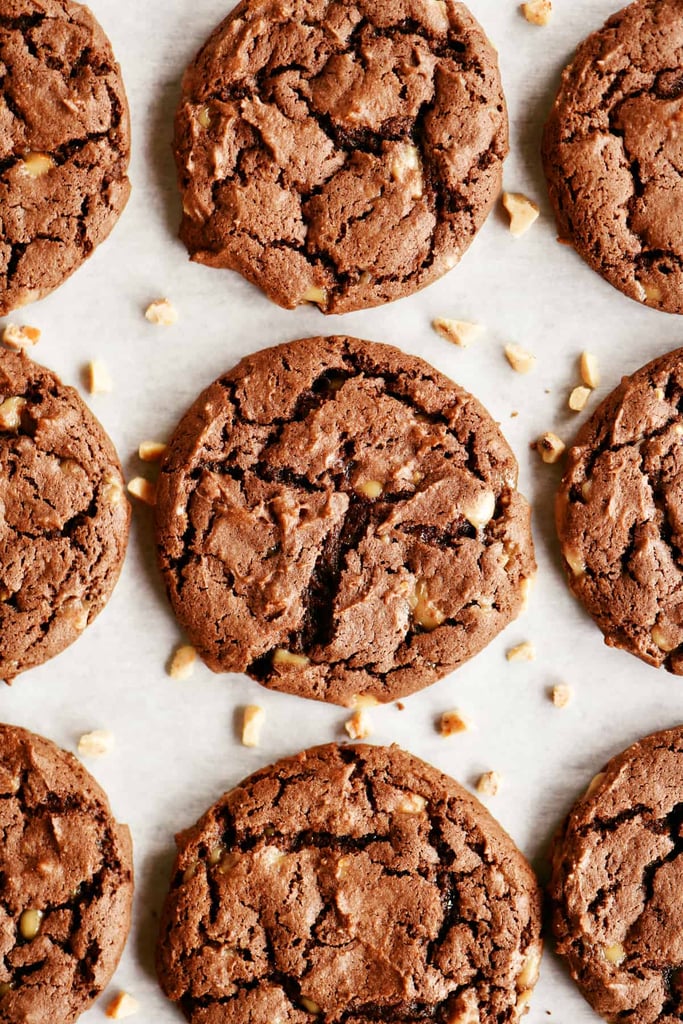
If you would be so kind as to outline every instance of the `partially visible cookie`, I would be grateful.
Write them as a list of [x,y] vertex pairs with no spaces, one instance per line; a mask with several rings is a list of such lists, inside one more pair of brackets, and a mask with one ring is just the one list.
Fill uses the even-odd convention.
[[0,303],[0,315],[43,297],[62,283],[110,232],[128,199],[130,188],[127,176],[130,148],[129,114],[123,82],[108,39],[88,8],[69,0],[0,0]]
[[557,528],[569,586],[601,628],[607,645],[624,649],[653,665],[662,666],[677,674],[683,674],[683,402],[683,348],[658,358],[622,381],[619,387],[602,403],[581,430],[569,454],[556,505]]
[[464,4],[449,0],[242,0],[210,37],[185,74],[175,130],[175,151],[184,212],[180,234],[193,260],[206,265],[236,270],[286,309],[311,301],[327,313],[342,313],[383,303],[412,293],[440,277],[458,263],[484,221],[500,190],[503,162],[508,150],[508,121],[495,50]]
[[680,127],[683,117],[683,0],[638,0],[615,15],[580,46],[574,60],[564,72],[561,86],[544,132],[543,155],[550,196],[556,212],[560,236],[570,242],[593,269],[626,295],[650,306],[673,313],[683,313],[683,137]]
[[347,705],[361,697],[387,702],[430,684],[480,651],[521,611],[535,566],[528,504],[516,490],[517,462],[494,421],[473,397],[423,361],[391,347],[344,337],[306,339],[255,353],[208,387],[177,426],[164,462],[157,491],[157,530],[160,563],[174,611],[202,657],[214,671],[246,672],[268,687]]
[[105,794],[77,759],[47,740],[19,728],[0,725],[0,925],[0,1020],[5,1024],[71,1024],[106,987],[117,965],[130,927],[133,880],[131,839],[127,827],[116,824]]
[[329,745],[310,750],[257,772],[219,800],[194,827],[176,837],[179,851],[163,915],[157,951],[157,969],[162,988],[193,1024],[292,1024],[352,1024],[428,1020],[458,1024],[519,1020],[528,1007],[540,964],[540,899],[534,873],[514,844],[482,806],[451,779],[399,748]]
[[104,607],[118,578],[127,544],[131,508],[125,497],[120,463],[110,439],[74,389],[64,386],[54,374],[22,355],[0,350],[0,679],[10,680],[20,672],[44,662],[73,642]]
[[566,958],[573,976],[592,1007],[608,1021],[624,1020],[639,1024],[675,1024],[683,1015],[683,928],[680,896],[683,882],[683,730],[679,727],[644,738],[613,759],[593,780],[584,796],[576,803],[554,843],[551,893],[553,904],[553,926],[559,953]]

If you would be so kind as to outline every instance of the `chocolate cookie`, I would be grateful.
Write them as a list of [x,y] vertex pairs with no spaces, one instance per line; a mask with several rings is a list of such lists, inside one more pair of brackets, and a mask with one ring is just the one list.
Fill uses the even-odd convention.
[[423,361],[392,348],[349,338],[310,338],[256,353],[206,389],[179,424],[162,468],[157,498],[157,529],[160,563],[175,613],[212,670],[245,672],[271,688],[343,704],[353,704],[360,695],[386,702],[431,684],[482,649],[520,610],[535,566],[528,504],[515,489],[518,464],[491,417],[474,398]]
[[683,674],[683,396],[683,348],[659,358],[623,380],[620,386],[604,401],[581,430],[569,455],[556,506],[557,528],[570,587],[603,631],[607,645],[624,649],[655,666],[663,665],[671,672]]
[[0,725],[0,889],[0,1019],[5,1024],[71,1024],[108,984],[123,950],[130,924],[133,883],[132,852],[128,827],[116,824],[105,794],[76,758],[47,740],[21,729]]
[[554,844],[552,888],[554,930],[560,954],[567,958],[571,972],[591,1006],[608,1021],[625,1020],[637,1024],[676,1024],[683,1016],[683,933],[680,896],[683,879],[683,732],[682,726],[644,738],[611,761],[593,781],[585,795],[576,803]]
[[163,914],[157,954],[158,975],[163,989],[193,1024],[311,1024],[356,1024],[426,1020],[456,1024],[490,1021],[517,1022],[528,1007],[540,964],[540,901],[535,877],[521,853],[484,808],[451,779],[399,748],[330,745],[312,749],[254,774],[213,806],[195,826],[177,837],[179,852]]
[[243,0],[214,32],[187,71],[176,120],[175,149],[184,213],[180,234],[195,262],[236,270],[286,309],[311,301],[328,314],[370,307],[413,293],[457,265],[498,196],[508,143],[507,113],[494,49],[463,3],[440,0]]
[[62,283],[109,234],[127,201],[130,189],[127,173],[130,145],[129,115],[123,83],[108,40],[88,8],[67,0],[0,0],[0,229],[0,315],[43,297]]
[[683,165],[683,6],[682,0],[639,0],[617,14],[580,46],[573,63],[563,72],[562,84],[545,130],[543,156],[551,200],[555,208],[560,233],[599,274],[629,297],[661,310],[683,314],[683,181],[679,170]]
[[55,375],[24,356],[0,350],[0,677],[9,681],[20,672],[44,662],[73,642],[104,607],[119,576],[128,538],[130,508],[124,494],[121,468],[111,441],[74,389],[63,386]]

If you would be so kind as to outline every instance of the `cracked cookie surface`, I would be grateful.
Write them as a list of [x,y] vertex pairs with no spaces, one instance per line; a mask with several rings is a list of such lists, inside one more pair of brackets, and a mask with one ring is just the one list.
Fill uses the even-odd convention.
[[499,192],[508,142],[507,116],[495,50],[465,6],[452,0],[244,0],[213,33],[186,73],[176,121],[175,149],[184,213],[180,234],[195,262],[236,270],[286,309],[314,301],[324,312],[337,313],[373,306],[417,291],[455,266],[481,226]]
[[129,114],[124,88],[109,42],[88,7],[66,0],[0,0],[0,315],[47,295],[77,269],[111,230],[127,202],[130,189],[127,173],[130,145]]
[[353,704],[360,695],[385,703],[434,682],[480,650],[521,610],[535,565],[528,504],[516,490],[517,462],[493,420],[473,397],[423,361],[391,347],[344,337],[310,338],[256,353],[207,388],[178,425],[162,468],[157,494],[157,533],[160,563],[174,611],[204,660],[214,671],[245,671],[268,687],[342,704]]
[[611,760],[573,808],[554,844],[551,894],[553,901],[553,925],[559,953],[567,958],[571,972],[591,1006],[607,1020],[627,1020],[636,1024],[676,1024],[683,1014],[683,947],[680,898],[683,870],[683,727],[648,736]]
[[683,675],[683,348],[653,361],[622,381],[621,385],[602,403],[581,430],[569,454],[556,505],[557,528],[569,585],[603,632],[607,645],[627,650],[652,665]]
[[673,313],[683,314],[683,0],[640,0],[615,15],[581,45],[571,65],[564,71],[560,89],[545,130],[543,149],[545,170],[561,238],[569,241],[592,268],[629,297],[653,307]]
[[45,739],[19,728],[0,725],[0,831],[4,839],[0,847],[0,1020],[5,1024],[71,1024],[107,985],[118,963],[129,930],[133,887],[132,852],[129,830],[114,821],[106,795],[77,759]]
[[19,673],[44,662],[73,642],[104,607],[117,581],[125,553],[131,509],[125,497],[120,465],[111,441],[74,389],[64,386],[54,374],[24,356],[0,350],[0,678],[10,680]]
[[528,1007],[540,964],[540,899],[534,875],[519,850],[484,808],[451,779],[399,748],[330,745],[310,750],[254,774],[212,807],[197,825],[177,837],[179,852],[163,915],[157,953],[158,974],[165,993],[180,1005],[191,1024],[305,1024],[315,1019],[322,1024],[367,1024],[374,1022],[434,1021],[438,1024],[471,1024],[475,1021],[517,1021]]

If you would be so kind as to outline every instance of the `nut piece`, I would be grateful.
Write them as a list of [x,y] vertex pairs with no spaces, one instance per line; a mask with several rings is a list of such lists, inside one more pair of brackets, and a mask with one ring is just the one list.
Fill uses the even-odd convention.
[[357,493],[359,493],[371,499],[377,499],[383,492],[383,486],[381,482],[373,480],[369,480],[358,484],[355,489]]
[[655,625],[651,632],[652,639],[656,646],[664,653],[669,653],[677,648],[680,643],[680,630],[674,627],[667,630],[665,625],[659,624]]
[[106,473],[103,479],[102,488],[102,495],[105,501],[114,506],[120,505],[123,498],[123,490],[122,481],[116,476],[111,473]]
[[43,917],[43,911],[36,909],[27,909],[22,914],[19,920],[19,930],[21,935],[25,940],[29,941],[35,938],[39,933]]
[[512,369],[521,374],[527,374],[535,368],[536,362],[536,357],[517,344],[510,344],[505,347],[504,351],[506,358]]
[[173,326],[178,320],[178,312],[171,302],[167,298],[163,298],[153,301],[147,308],[144,315],[147,321],[155,325],[166,326]]
[[551,693],[551,699],[554,706],[561,709],[567,707],[571,702],[574,696],[574,691],[571,686],[564,684],[558,684],[553,687]]
[[364,710],[356,710],[349,720],[346,721],[344,727],[350,738],[354,740],[363,740],[368,738],[374,731],[370,717]]
[[545,464],[554,464],[558,462],[566,450],[566,444],[555,434],[551,432],[546,432],[533,444]]
[[209,107],[205,106],[200,109],[197,119],[199,123],[203,128],[208,130],[211,125],[211,113]]
[[412,612],[414,621],[428,631],[433,631],[445,621],[446,615],[439,610],[429,598],[425,581],[416,581],[415,590],[409,595],[408,602]]
[[89,756],[96,757],[103,756],[111,752],[115,744],[114,734],[110,730],[99,729],[82,735],[78,742],[78,753],[82,756]]
[[579,386],[573,389],[569,397],[568,404],[570,409],[575,412],[582,412],[590,398],[591,392],[590,388],[583,386]]
[[526,20],[532,24],[539,26],[545,26],[550,22],[552,14],[552,7],[551,0],[530,0],[521,4],[521,9]]
[[16,351],[20,351],[25,350],[37,344],[41,336],[40,329],[30,326],[10,323],[5,326],[2,335],[2,341],[9,348]]
[[316,1002],[309,998],[301,995],[299,1002],[302,1008],[307,1012],[314,1015],[318,1015],[322,1013],[322,1009]]
[[140,1007],[138,1001],[126,992],[121,992],[109,1002],[106,1009],[106,1016],[111,1019],[124,1019],[137,1013]]
[[130,494],[137,498],[147,505],[152,506],[156,505],[156,484],[142,477],[135,477],[128,483],[127,488]]
[[493,491],[485,490],[478,495],[471,505],[463,506],[462,513],[468,522],[477,529],[486,526],[494,516],[496,500]]
[[492,797],[497,795],[499,791],[502,781],[502,775],[496,771],[489,771],[481,775],[476,785],[477,792],[483,795]]
[[595,389],[599,387],[601,378],[597,358],[594,354],[584,351],[580,358],[580,370],[581,378],[585,386],[591,389]]
[[90,394],[100,394],[111,393],[113,390],[113,382],[111,376],[107,367],[102,360],[95,359],[88,364],[86,372],[86,385]]
[[420,794],[413,792],[405,792],[397,808],[399,812],[407,814],[418,814],[423,812],[427,804],[426,799]]
[[301,297],[300,304],[309,303],[324,307],[327,303],[328,295],[326,289],[317,286],[311,285]]
[[605,776],[605,772],[599,772],[592,779],[582,799],[588,799],[598,788],[602,782]]
[[152,463],[161,461],[164,457],[168,449],[168,445],[162,442],[150,441],[143,441],[139,446],[138,453],[140,460],[145,462]]
[[177,647],[172,656],[169,662],[167,670],[169,676],[173,679],[183,681],[188,679],[193,675],[197,654],[195,649],[192,645],[184,644]]
[[349,702],[348,706],[357,710],[361,710],[378,706],[379,702],[377,698],[369,694],[353,694]]
[[535,647],[532,643],[527,641],[520,644],[508,650],[506,654],[507,661],[512,663],[531,662],[535,660],[536,656],[536,651]]
[[307,656],[295,653],[285,649],[277,649],[273,657],[273,665],[288,665],[296,667],[303,667],[309,664],[310,660]]
[[563,551],[563,555],[574,576],[579,577],[584,575],[586,571],[586,565],[581,555],[573,549],[567,547]]
[[439,731],[442,736],[447,737],[465,732],[472,731],[473,727],[471,721],[467,718],[457,709],[452,709],[441,714],[439,721]]
[[432,327],[437,333],[447,340],[461,347],[466,348],[483,333],[484,327],[480,324],[439,317],[432,320]]
[[261,730],[265,720],[265,711],[262,707],[255,705],[249,705],[244,708],[241,742],[246,747],[254,748],[259,746]]
[[42,177],[47,174],[50,170],[56,166],[54,159],[49,154],[40,152],[29,152],[22,158],[23,170],[31,177],[36,179]]
[[401,184],[413,178],[413,183],[411,193],[412,198],[420,198],[423,194],[423,186],[419,152],[415,146],[403,143],[398,145],[398,149],[391,163],[391,175],[393,180]]
[[619,966],[626,958],[626,951],[621,943],[615,943],[609,946],[608,946],[603,949],[603,954],[606,960],[615,965]]
[[533,988],[536,984],[539,978],[541,959],[541,951],[537,948],[533,948],[529,953],[522,969],[516,980],[516,985],[517,991],[521,993]]
[[528,231],[540,215],[539,206],[523,194],[505,192],[502,197],[502,203],[510,218],[510,231],[513,237],[520,237]]
[[17,432],[21,425],[21,413],[27,404],[26,399],[16,396],[12,396],[4,400],[0,405],[0,430]]

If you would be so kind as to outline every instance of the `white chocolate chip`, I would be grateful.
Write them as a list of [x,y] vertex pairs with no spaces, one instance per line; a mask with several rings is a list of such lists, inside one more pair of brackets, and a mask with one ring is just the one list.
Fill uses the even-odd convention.
[[89,393],[94,395],[99,394],[111,393],[113,390],[113,381],[106,365],[102,360],[96,359],[89,362],[86,372],[86,383]]
[[265,721],[265,710],[261,706],[253,705],[249,705],[244,708],[241,741],[243,746],[247,747],[254,748],[259,746],[261,731]]
[[600,383],[600,375],[597,357],[590,352],[584,351],[580,358],[580,370],[581,378],[585,386],[591,389],[595,389],[599,387]]
[[203,128],[208,130],[211,125],[211,113],[208,107],[204,105],[200,110],[197,116],[197,119],[199,123]]
[[322,1013],[322,1009],[316,1002],[309,998],[301,995],[299,1002],[302,1008],[307,1012],[314,1015],[318,1015]]
[[43,917],[43,911],[36,909],[27,909],[22,914],[19,920],[19,930],[21,935],[25,940],[29,941],[35,938],[39,933]]
[[138,452],[140,460],[145,462],[152,463],[161,461],[164,457],[168,449],[168,445],[162,442],[150,441],[144,441],[139,445]]
[[197,655],[195,648],[191,645],[187,644],[177,646],[169,662],[167,670],[169,676],[176,680],[183,681],[189,679],[192,675],[194,671]]
[[603,948],[603,954],[606,960],[614,965],[619,966],[626,958],[626,951],[621,943],[615,943]]
[[114,735],[111,731],[103,729],[98,729],[82,735],[78,742],[78,752],[81,756],[96,757],[104,756],[110,753],[113,749],[115,745],[115,740]]
[[481,1018],[477,1001],[477,995],[475,990],[471,989],[467,989],[458,996],[447,1019],[447,1024],[481,1024]]
[[178,322],[178,312],[171,302],[167,298],[163,298],[153,301],[147,308],[144,315],[147,321],[155,325],[164,326],[172,326]]
[[444,613],[434,605],[428,595],[425,581],[417,580],[413,593],[409,595],[408,600],[412,613],[414,621],[428,631],[434,630],[444,622],[446,617]]
[[353,694],[348,706],[352,708],[361,710],[378,706],[379,702],[377,698],[369,694]]
[[592,779],[584,795],[583,799],[589,798],[595,792],[602,782],[605,777],[605,772],[600,772],[595,775]]
[[568,401],[569,408],[575,412],[581,412],[585,407],[591,395],[591,391],[588,387],[582,386],[577,386],[571,392]]
[[528,955],[520,973],[517,978],[516,983],[517,992],[525,992],[533,988],[536,984],[539,978],[541,958],[541,953],[538,948],[534,948]]
[[470,720],[466,717],[457,709],[452,709],[441,714],[439,721],[439,732],[442,736],[447,737],[465,732],[472,731],[473,726]]
[[311,285],[301,297],[300,303],[306,303],[315,304],[322,307],[326,307],[328,296],[327,290],[319,286]]
[[656,400],[661,402],[665,400],[666,395],[664,389],[658,387],[654,389],[653,393]]
[[660,288],[655,285],[643,285],[644,298],[649,302],[658,303],[662,298],[662,293]]
[[32,347],[37,344],[41,336],[41,332],[38,328],[26,325],[19,325],[12,323],[8,323],[5,327],[2,334],[2,341],[9,348],[15,351],[22,351]]
[[480,493],[472,503],[462,508],[462,513],[467,521],[476,528],[480,528],[485,526],[490,522],[493,517],[495,509],[495,496],[492,491],[486,490]]
[[4,400],[0,405],[0,430],[14,432],[18,431],[21,425],[21,414],[27,403],[23,397],[13,396]]
[[509,364],[514,371],[523,374],[527,374],[535,368],[536,362],[536,357],[517,344],[508,344],[504,350],[505,356]]
[[134,477],[127,485],[128,492],[145,504],[153,507],[156,503],[156,486],[153,482],[142,477]]
[[397,809],[400,813],[409,814],[418,814],[424,812],[427,802],[425,798],[419,794],[412,792],[404,794],[399,803]]
[[411,198],[421,198],[423,194],[423,184],[420,157],[417,148],[410,144],[400,143],[391,163],[391,176],[394,181],[402,184],[407,181],[412,181]]
[[381,482],[373,480],[369,480],[358,484],[355,488],[356,492],[361,494],[371,499],[377,499],[383,492],[383,486]]
[[510,649],[506,653],[507,662],[516,663],[531,662],[535,660],[536,656],[536,650],[534,645],[530,642],[526,641]]
[[540,211],[538,205],[521,193],[503,193],[502,203],[510,218],[510,231],[513,237],[520,237],[527,232],[538,218]]
[[492,797],[498,795],[502,781],[502,777],[500,773],[496,771],[489,771],[482,774],[478,780],[476,785],[476,789],[479,794]]
[[535,576],[522,578],[520,585],[520,590],[522,598],[522,603],[520,611],[524,612],[528,609],[530,597],[535,583]]
[[534,446],[538,452],[543,462],[547,464],[554,464],[558,462],[566,450],[566,444],[555,434],[551,432],[546,432],[536,441]]
[[563,549],[564,557],[572,572],[575,577],[585,576],[586,568],[585,562],[580,554],[572,548],[567,547]]
[[663,652],[668,653],[676,649],[680,644],[680,629],[674,628],[667,630],[665,625],[660,623],[654,626],[651,633],[652,639],[658,648]]
[[484,327],[480,324],[439,317],[432,320],[432,327],[440,336],[452,343],[464,348],[468,347],[484,332]]
[[362,740],[366,739],[373,734],[374,729],[369,715],[366,711],[360,710],[356,710],[353,714],[350,719],[345,722],[344,727],[350,738],[354,740]]
[[105,501],[111,505],[116,506],[120,505],[123,499],[123,488],[121,480],[117,477],[108,472],[103,479],[102,488],[102,495]]
[[47,174],[50,170],[56,166],[54,160],[49,154],[40,152],[31,152],[22,158],[23,170],[31,177],[35,179],[42,177]]
[[295,653],[281,648],[276,650],[273,659],[273,665],[288,665],[294,667],[303,667],[309,664],[310,660],[307,656]]
[[108,1003],[106,1010],[106,1016],[111,1019],[120,1020],[131,1016],[137,1013],[140,1007],[139,1002],[127,992],[121,992]]
[[89,612],[89,602],[84,602],[80,597],[71,597],[64,601],[61,611],[62,618],[68,623],[72,625],[77,631],[82,632],[88,626]]
[[532,24],[539,26],[545,26],[550,22],[552,14],[552,7],[551,0],[529,0],[521,4],[521,9],[526,20]]
[[573,699],[574,695],[574,691],[572,687],[566,684],[556,684],[551,691],[551,699],[554,706],[561,709],[567,707]]

